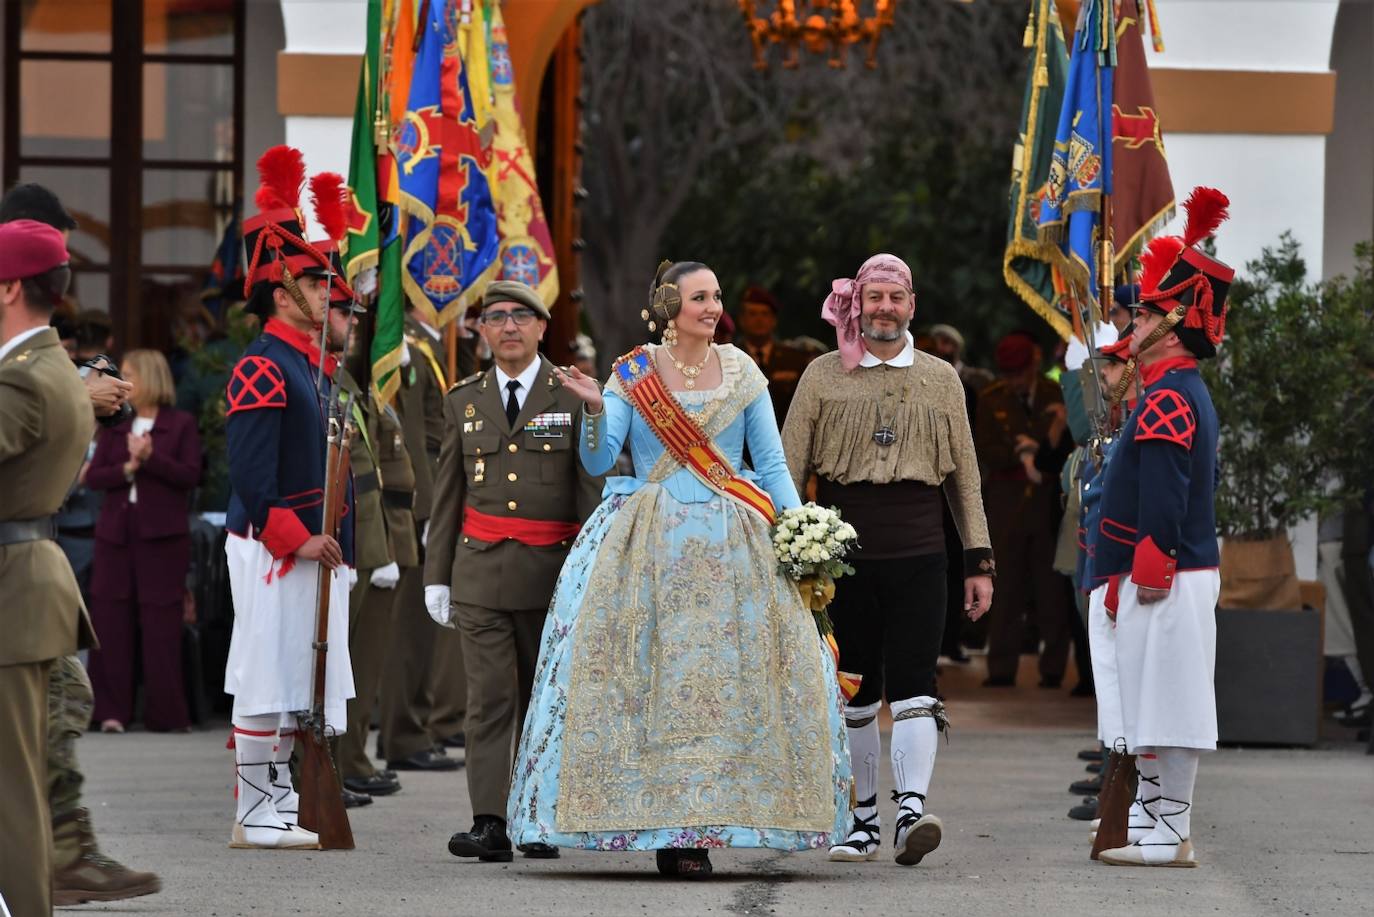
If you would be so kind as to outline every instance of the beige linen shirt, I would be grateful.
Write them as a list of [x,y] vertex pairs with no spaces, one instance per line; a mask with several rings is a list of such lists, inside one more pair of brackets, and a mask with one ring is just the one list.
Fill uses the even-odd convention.
[[[942,487],[964,547],[968,573],[992,572],[990,541],[981,496],[981,483],[967,412],[963,387],[954,368],[945,361],[911,348],[887,363],[870,358],[847,374],[836,351],[813,360],[802,377],[783,429],[783,443],[792,476],[800,493],[812,472],[838,483],[914,481]],[[875,443],[874,432],[885,425],[893,430],[896,442],[886,448]]]

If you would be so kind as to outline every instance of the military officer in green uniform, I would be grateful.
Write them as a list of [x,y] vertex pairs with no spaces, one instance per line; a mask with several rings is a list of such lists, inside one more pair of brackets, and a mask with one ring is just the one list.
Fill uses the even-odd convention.
[[[482,299],[481,333],[493,351],[495,367],[458,382],[444,399],[445,429],[435,489],[424,575],[426,605],[435,621],[460,631],[467,672],[467,780],[474,818],[473,828],[450,838],[449,852],[494,862],[513,858],[504,818],[510,786],[513,741],[528,706],[542,629],[557,577],[578,530],[600,501],[603,479],[586,474],[574,447],[583,401],[556,383],[552,364],[537,352],[550,315],[534,289],[515,281],[496,281],[488,286]],[[527,856],[556,857],[556,848],[539,844],[522,847]]]
[[[154,873],[133,871],[102,852],[96,840],[88,809],[80,804],[84,777],[77,760],[76,741],[90,726],[94,698],[89,678],[79,657],[70,653],[53,659],[48,678],[47,786],[53,829],[53,905],[60,906],[79,904],[91,900],[110,901],[154,893],[160,889],[160,880]],[[34,220],[57,229],[66,240],[77,224],[54,193],[40,185],[30,183],[13,186],[0,201],[0,223],[21,219]],[[99,423],[115,423],[132,387],[129,383],[98,371],[82,370],[91,407]]]
[[368,796],[390,795],[401,788],[393,771],[376,769],[365,750],[375,700],[387,658],[402,571],[416,568],[418,557],[411,506],[414,476],[398,416],[391,405],[379,409],[374,399],[364,395],[354,376],[345,370],[342,380],[347,407],[356,429],[349,444],[356,505],[355,532],[355,557],[359,578],[350,595],[349,642],[356,696],[348,702],[348,729],[338,742],[338,765],[346,793]]
[[23,218],[0,225],[0,484],[6,496],[0,503],[0,578],[6,594],[0,611],[0,772],[5,775],[4,799],[0,807],[0,894],[14,915],[49,915],[52,907],[52,831],[46,782],[48,677],[53,660],[95,643],[73,571],[55,540],[55,515],[79,471],[96,424],[88,394],[49,321],[69,282],[68,253],[60,230]]
[[[460,744],[466,710],[466,683],[458,634],[436,630],[423,612],[422,571],[415,565],[402,574],[392,637],[392,651],[382,691],[381,743],[389,768],[411,770],[453,770],[462,765],[445,753],[445,744]],[[418,318],[413,310],[407,314],[405,326],[405,352],[408,363],[402,367],[402,388],[397,403],[405,445],[413,466],[414,486],[413,515],[416,540],[423,546],[423,533],[430,517],[434,477],[443,436],[443,397],[447,384],[439,332]]]

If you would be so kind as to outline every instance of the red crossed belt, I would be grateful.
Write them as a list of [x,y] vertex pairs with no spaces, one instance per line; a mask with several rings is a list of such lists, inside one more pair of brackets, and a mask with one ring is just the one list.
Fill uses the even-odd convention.
[[581,523],[549,520],[537,520],[494,516],[477,511],[469,506],[464,509],[462,534],[484,541],[495,542],[510,539],[526,545],[539,547],[555,545],[575,537],[580,531]]

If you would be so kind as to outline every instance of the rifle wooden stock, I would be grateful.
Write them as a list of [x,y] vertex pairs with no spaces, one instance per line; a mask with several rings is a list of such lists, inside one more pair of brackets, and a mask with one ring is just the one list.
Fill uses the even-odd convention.
[[1104,763],[1103,776],[1098,808],[1100,819],[1099,827],[1090,854],[1090,859],[1097,860],[1101,851],[1127,846],[1130,807],[1134,798],[1132,780],[1135,770],[1135,756],[1119,752],[1111,752]]
[[[317,617],[311,721],[310,727],[301,730],[300,793],[299,821],[301,825],[319,835],[321,849],[354,849],[355,844],[342,798],[342,789],[325,732],[325,697],[330,605],[334,572],[321,565],[319,569]],[[325,487],[323,532],[338,539],[349,469],[346,427],[339,418],[336,397],[331,404]]]

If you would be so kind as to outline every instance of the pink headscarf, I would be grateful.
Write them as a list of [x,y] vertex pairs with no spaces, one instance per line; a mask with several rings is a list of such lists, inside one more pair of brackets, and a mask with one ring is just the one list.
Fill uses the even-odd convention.
[[861,335],[862,288],[867,283],[898,283],[913,291],[911,271],[904,261],[891,254],[879,253],[866,260],[854,279],[839,278],[832,281],[832,290],[823,303],[822,318],[837,329],[837,340],[843,368],[848,373],[859,365],[866,349]]

